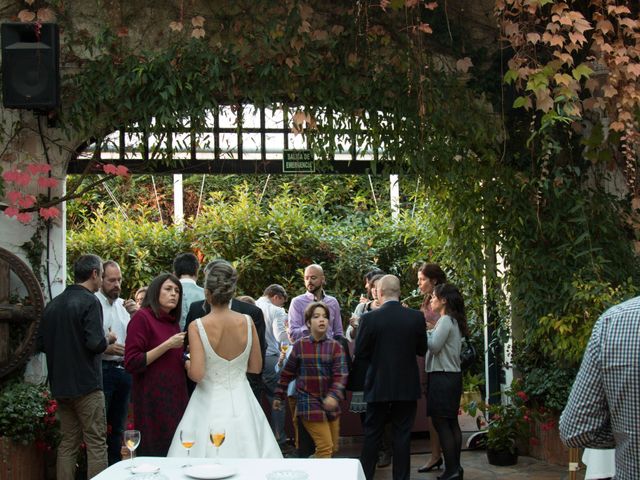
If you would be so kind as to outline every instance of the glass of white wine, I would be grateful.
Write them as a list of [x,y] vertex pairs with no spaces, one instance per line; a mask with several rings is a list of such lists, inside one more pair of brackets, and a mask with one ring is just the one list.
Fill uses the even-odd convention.
[[187,455],[188,459],[186,464],[182,466],[185,467],[191,466],[190,463],[190,450],[195,443],[195,431],[188,429],[180,429],[180,440],[182,445],[187,451]]
[[216,463],[219,463],[219,448],[225,440],[226,436],[226,432],[224,427],[218,426],[210,426],[210,440],[213,446],[216,447]]
[[290,342],[286,340],[284,340],[280,342],[280,348],[281,352],[285,354],[285,356],[287,352],[290,347]]
[[136,430],[126,430],[123,435],[124,439],[125,446],[127,447],[130,452],[131,458],[130,467],[128,468],[133,469],[134,467],[134,463],[135,451],[139,444],[141,440],[141,435],[140,431]]

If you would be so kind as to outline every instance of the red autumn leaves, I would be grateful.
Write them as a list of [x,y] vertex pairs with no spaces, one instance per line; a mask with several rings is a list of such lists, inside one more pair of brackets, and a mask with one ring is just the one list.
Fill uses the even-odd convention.
[[[9,217],[14,218],[25,225],[31,222],[36,211],[42,219],[47,220],[59,217],[61,211],[56,206],[45,200],[45,204],[39,207],[36,195],[24,192],[35,180],[36,190],[47,190],[57,187],[60,179],[50,176],[51,166],[47,164],[35,164],[27,164],[23,169],[16,168],[2,172],[2,178],[8,188],[6,194],[7,205],[3,213]],[[99,167],[105,174],[117,176],[127,176],[129,172],[128,168],[122,165],[104,164]]]

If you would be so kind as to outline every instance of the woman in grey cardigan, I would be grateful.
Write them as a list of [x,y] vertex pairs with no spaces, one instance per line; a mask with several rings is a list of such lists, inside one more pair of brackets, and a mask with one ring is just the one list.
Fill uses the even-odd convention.
[[434,328],[427,332],[428,350],[426,358],[426,370],[428,374],[428,388],[427,411],[439,436],[445,462],[445,473],[437,479],[444,480],[463,480],[463,470],[460,464],[460,455],[462,443],[461,431],[458,422],[458,414],[462,389],[462,377],[460,365],[460,354],[463,336],[468,335],[464,302],[459,290],[452,284],[443,284],[435,286],[431,299],[431,309],[441,315]]

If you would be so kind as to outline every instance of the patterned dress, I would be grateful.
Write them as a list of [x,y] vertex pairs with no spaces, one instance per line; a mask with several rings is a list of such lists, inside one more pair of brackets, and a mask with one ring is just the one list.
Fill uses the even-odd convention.
[[135,428],[141,432],[141,440],[137,455],[156,456],[166,456],[174,433],[188,403],[185,375],[182,359],[182,348],[170,349],[150,365],[146,364],[146,353],[180,331],[179,323],[171,316],[163,314],[157,317],[151,308],[147,307],[139,310],[130,321],[127,332],[127,340],[125,348],[125,367],[132,374],[133,382],[132,392]]

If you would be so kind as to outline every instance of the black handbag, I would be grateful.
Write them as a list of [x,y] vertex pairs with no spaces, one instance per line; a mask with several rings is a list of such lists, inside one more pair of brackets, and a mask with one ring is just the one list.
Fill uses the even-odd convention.
[[460,366],[462,371],[466,370],[473,366],[477,360],[478,355],[476,350],[472,342],[465,336],[462,342],[462,346],[460,354]]

